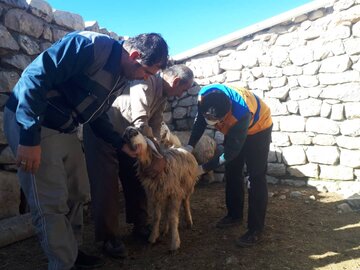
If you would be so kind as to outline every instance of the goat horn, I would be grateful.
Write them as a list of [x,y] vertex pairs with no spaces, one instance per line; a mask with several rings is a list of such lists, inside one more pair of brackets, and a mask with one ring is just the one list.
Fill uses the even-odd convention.
[[152,142],[149,138],[145,138],[147,142],[147,143],[153,151],[156,157],[160,158],[164,158],[163,157],[159,152],[156,147],[153,141]]

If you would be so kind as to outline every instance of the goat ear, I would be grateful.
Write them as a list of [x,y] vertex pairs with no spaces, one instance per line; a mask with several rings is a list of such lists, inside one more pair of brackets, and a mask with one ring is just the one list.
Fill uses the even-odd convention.
[[163,158],[164,157],[160,154],[153,141],[148,138],[145,138],[147,142],[147,143],[153,151],[154,155],[159,158]]

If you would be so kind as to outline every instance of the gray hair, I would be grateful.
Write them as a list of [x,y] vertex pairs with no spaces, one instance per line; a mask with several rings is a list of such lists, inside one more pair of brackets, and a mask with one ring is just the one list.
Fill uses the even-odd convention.
[[193,81],[194,77],[194,75],[191,69],[185,65],[183,64],[179,65],[174,65],[169,67],[162,71],[166,76],[173,77],[179,77],[180,79],[180,84],[184,84],[190,81]]

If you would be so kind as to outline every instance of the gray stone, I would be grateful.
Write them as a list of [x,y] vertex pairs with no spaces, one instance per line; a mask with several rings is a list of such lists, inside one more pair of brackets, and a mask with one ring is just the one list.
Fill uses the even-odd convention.
[[276,98],[280,100],[281,101],[285,101],[287,99],[289,91],[290,91],[290,87],[289,86],[285,86],[283,87],[275,88],[270,91],[269,91],[265,93],[265,97],[270,98]]
[[319,76],[319,80],[322,85],[333,85],[353,82],[360,81],[360,72],[355,70],[349,70],[339,73],[321,73],[317,76]]
[[318,178],[319,176],[319,168],[318,164],[310,163],[303,165],[291,166],[287,168],[287,172],[291,175],[295,177],[309,177]]
[[306,75],[316,75],[318,72],[320,68],[320,62],[315,62],[317,61],[310,63],[303,66],[303,74]]
[[322,134],[321,134],[314,136],[312,139],[313,144],[317,145],[330,146],[334,145],[336,144],[336,140],[334,136],[330,135]]
[[53,20],[53,15],[52,8],[46,1],[42,0],[27,0],[27,1],[29,5],[29,10],[30,10],[32,14],[43,19],[49,23],[50,22]]
[[289,137],[286,133],[280,132],[272,132],[272,144],[276,146],[289,146],[290,144]]
[[348,203],[343,203],[338,205],[337,204],[337,209],[338,209],[340,213],[348,213],[353,212],[353,211]]
[[360,21],[356,23],[355,23],[352,28],[352,32],[354,37],[360,37]]
[[29,4],[25,1],[27,0],[1,0],[0,2],[2,2],[10,6],[19,8],[23,9],[27,9],[28,5]]
[[9,56],[1,58],[1,62],[22,70],[23,70],[29,65],[32,60],[29,56],[21,54],[15,54],[17,55]]
[[360,137],[355,137],[341,136],[337,136],[336,138],[336,142],[338,146],[343,148],[357,150],[355,149],[360,149]]
[[306,181],[297,179],[282,179],[281,182],[281,184],[292,186],[299,187],[306,186]]
[[308,88],[313,87],[319,85],[319,81],[317,77],[318,76],[305,75],[301,75],[298,77],[298,81],[300,86]]
[[333,7],[335,11],[340,11],[345,10],[349,8],[354,5],[355,1],[356,0],[342,0],[335,2]]
[[301,67],[294,65],[288,65],[290,66],[285,66],[283,69],[283,74],[286,75],[290,76],[295,75],[300,75],[304,72],[303,71],[302,67]]
[[334,104],[333,106],[332,104],[331,117],[329,117],[333,120],[340,121],[344,120],[344,108],[343,104]]
[[336,56],[325,59],[321,62],[320,72],[342,72],[346,71],[350,67],[352,63],[349,57],[350,56],[344,55],[340,56]]
[[342,166],[332,166],[320,165],[320,178],[323,179],[330,179],[347,181],[348,180],[353,180],[354,178],[353,169],[348,167]]
[[312,134],[310,133],[300,132],[296,132],[294,133],[288,133],[291,143],[295,145],[308,145],[312,144]]
[[14,51],[18,51],[20,48],[16,41],[3,25],[0,24],[0,48],[5,49],[13,50]]
[[290,166],[295,165],[301,165],[306,163],[306,156],[304,150],[302,146],[294,145],[296,146],[283,147],[282,150],[282,156],[284,163]]
[[249,82],[249,85],[251,89],[256,89],[263,90],[267,91],[270,90],[270,79],[268,78],[259,78],[252,82]]
[[53,33],[51,27],[49,25],[45,25],[44,28],[44,30],[42,36],[45,40],[52,41],[53,41]]
[[18,81],[20,77],[18,74],[18,73],[11,71],[0,71],[0,83],[2,92],[10,92],[17,82]]
[[349,119],[360,118],[360,102],[348,102],[350,103],[345,103],[344,108],[345,106],[345,115],[347,119]]
[[322,134],[326,134],[335,135],[339,134],[340,129],[339,128],[339,124],[334,121],[329,119],[318,117],[312,117],[307,120],[306,125],[306,131],[311,132],[319,133]]
[[0,164],[6,164],[8,165],[15,164],[15,157],[12,151],[9,146],[7,146],[1,151],[0,156]]
[[331,27],[327,30],[329,31],[324,32],[323,35],[326,39],[327,40],[333,41],[339,39],[344,39],[349,38],[351,34],[351,30],[349,26],[343,25],[339,25],[337,26]]
[[302,198],[303,196],[303,194],[299,191],[292,191],[290,194],[290,198]]
[[360,49],[358,45],[359,45],[360,41],[360,38],[354,38],[352,39],[348,39],[344,41],[344,46],[347,54],[350,55],[358,54],[360,53]]
[[279,183],[279,179],[275,177],[267,175],[266,177],[267,181],[267,183],[272,184],[277,184]]
[[44,24],[41,19],[38,18],[30,14],[23,10],[15,9],[10,9],[5,15],[4,21],[4,25],[9,28],[16,31],[33,37],[38,38],[40,37],[43,31],[43,26]]
[[328,118],[330,116],[331,110],[331,105],[325,102],[323,102],[321,108],[320,116],[323,118]]
[[309,162],[316,163],[332,165],[334,165],[338,163],[340,156],[340,154],[338,148],[334,146],[309,146],[306,151],[306,155]]
[[286,102],[287,110],[292,114],[298,114],[299,110],[299,105],[297,101],[294,101],[290,100]]
[[64,36],[69,33],[69,32],[56,28],[52,28],[52,31],[53,41],[56,41],[60,39]]
[[268,163],[267,175],[268,174],[272,176],[281,176],[285,175],[286,171],[286,168],[284,164],[278,163]]
[[353,168],[360,168],[360,150],[353,150],[341,149],[340,160],[340,165],[341,165]]
[[313,51],[311,48],[305,47],[299,47],[290,51],[289,57],[293,64],[300,66],[307,64],[313,61],[314,60]]
[[285,116],[281,118],[280,123],[280,129],[281,131],[296,132],[300,132],[305,131],[305,120],[304,118],[300,116],[293,115],[291,116]]
[[283,76],[282,69],[277,67],[272,66],[270,67],[263,67],[262,69],[263,75],[264,77],[273,78],[277,77],[278,78],[282,76]]
[[300,115],[304,117],[315,116],[319,116],[321,111],[322,101],[317,99],[310,98],[308,99],[298,101],[299,107]]
[[186,116],[187,114],[187,108],[181,107],[176,107],[173,112],[173,118],[176,119],[180,119]]
[[309,96],[308,90],[303,88],[297,87],[295,87],[289,91],[289,96],[291,100],[295,101],[304,100],[308,98]]
[[28,36],[24,35],[19,35],[18,40],[20,46],[27,54],[32,55],[36,55],[40,53],[41,52],[39,44],[35,41],[29,38]]
[[360,193],[356,193],[346,199],[346,202],[350,205],[352,209],[357,211],[360,210]]
[[85,26],[82,16],[70,12],[58,10],[55,10],[53,13],[55,23],[59,25],[67,28],[73,30],[84,30]]
[[229,82],[237,81],[241,79],[241,72],[239,71],[228,70],[230,71],[226,71],[226,81]]
[[9,217],[15,216],[19,214],[20,194],[20,188],[16,174],[3,171],[0,171],[0,219],[3,219]]
[[360,136],[360,119],[353,119],[351,120],[346,120],[340,124],[340,130],[342,135],[356,137],[356,136]]
[[97,32],[99,32],[100,27],[99,26],[98,22],[96,21],[87,21],[83,24],[85,25],[85,30]]

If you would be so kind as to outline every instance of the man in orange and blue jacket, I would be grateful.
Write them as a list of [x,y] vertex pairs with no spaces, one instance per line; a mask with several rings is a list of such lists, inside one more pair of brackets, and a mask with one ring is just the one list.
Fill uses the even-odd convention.
[[272,122],[270,109],[262,100],[250,91],[246,89],[220,84],[212,84],[202,88],[198,95],[198,111],[189,141],[190,149],[195,146],[202,135],[207,125],[211,125],[224,134],[224,152],[206,163],[199,166],[199,175],[223,165],[225,166],[226,191],[226,199],[227,215],[218,222],[216,226],[221,228],[239,225],[243,219],[244,195],[244,177],[243,170],[245,162],[248,174],[248,231],[237,240],[237,245],[243,247],[251,246],[261,241],[263,231],[268,198],[266,175],[268,154],[271,140]]

